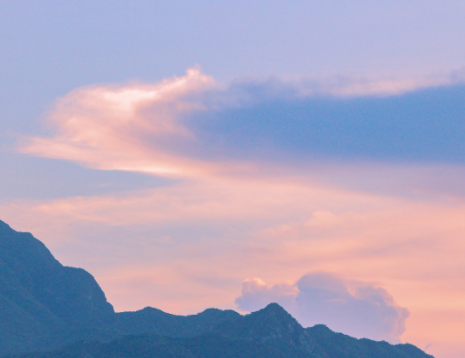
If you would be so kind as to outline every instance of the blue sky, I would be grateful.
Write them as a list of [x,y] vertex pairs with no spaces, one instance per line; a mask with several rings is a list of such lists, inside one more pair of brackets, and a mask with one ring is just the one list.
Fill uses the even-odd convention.
[[[0,218],[20,231],[32,231],[64,264],[82,267],[93,273],[117,310],[137,309],[150,305],[174,313],[193,313],[211,306],[247,310],[256,309],[272,300],[280,302],[304,324],[327,323],[348,334],[395,341],[410,341],[440,358],[460,358],[465,351],[461,334],[465,328],[464,253],[465,99],[465,3],[457,1],[336,1],[181,1],[84,1],[0,2],[0,126]],[[325,295],[346,302],[336,318],[331,301]],[[352,332],[340,317],[362,317]],[[311,311],[312,302],[322,305],[324,314]]]

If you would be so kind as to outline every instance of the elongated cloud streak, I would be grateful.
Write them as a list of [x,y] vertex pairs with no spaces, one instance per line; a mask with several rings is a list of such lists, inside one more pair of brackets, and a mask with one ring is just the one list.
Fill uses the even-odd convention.
[[[244,82],[222,87],[198,69],[189,69],[185,76],[167,79],[152,85],[134,84],[123,86],[97,86],[78,89],[59,99],[51,113],[48,124],[54,133],[51,137],[23,137],[19,147],[22,152],[44,157],[70,160],[95,169],[131,171],[171,177],[196,177],[216,172],[249,170],[255,157],[263,152],[274,159],[282,149],[304,153],[306,159],[322,156],[363,156],[367,153],[397,154],[400,147],[402,153],[417,152],[408,147],[404,151],[405,143],[402,136],[409,134],[412,126],[424,131],[431,131],[422,118],[409,117],[397,121],[391,117],[390,108],[400,104],[388,102],[347,102],[357,96],[361,98],[382,95],[398,95],[421,88],[453,83],[449,77],[415,81],[375,81],[342,79],[327,81],[292,81]],[[385,139],[394,135],[394,141]],[[457,143],[463,139],[458,134]],[[236,156],[242,150],[242,155]]]

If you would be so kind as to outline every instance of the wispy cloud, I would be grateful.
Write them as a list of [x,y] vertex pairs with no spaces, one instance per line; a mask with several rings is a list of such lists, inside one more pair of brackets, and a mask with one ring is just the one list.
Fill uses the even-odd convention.
[[463,83],[465,78],[462,72],[458,71],[451,73],[434,75],[418,78],[373,78],[349,76],[345,76],[341,75],[323,78],[274,78],[263,80],[257,80],[252,78],[239,82],[235,82],[233,88],[244,88],[248,87],[253,89],[255,94],[259,93],[272,97],[278,93],[281,95],[292,95],[298,97],[316,97],[329,96],[343,99],[347,99],[359,97],[378,97],[399,96],[414,91],[443,86],[449,86]]

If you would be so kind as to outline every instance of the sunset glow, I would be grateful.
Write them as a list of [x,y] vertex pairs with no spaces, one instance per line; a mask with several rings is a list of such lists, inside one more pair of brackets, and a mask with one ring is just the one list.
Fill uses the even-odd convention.
[[[293,28],[279,38],[266,16],[257,15],[257,25],[244,18],[246,10],[233,13],[245,23],[243,30],[215,7],[218,18],[208,20],[213,29],[198,34],[199,47],[194,46],[196,38],[179,39],[161,19],[150,21],[136,9],[153,36],[168,36],[152,51],[141,27],[133,43],[120,34],[125,46],[140,57],[119,53],[119,62],[103,56],[98,67],[49,70],[50,81],[60,82],[67,70],[77,73],[43,95],[39,89],[48,83],[44,77],[37,86],[30,74],[5,84],[18,99],[5,100],[0,151],[5,171],[0,182],[0,219],[16,230],[32,232],[65,265],[84,268],[94,276],[117,311],[137,310],[149,305],[174,314],[193,314],[210,307],[250,312],[277,301],[305,327],[324,322],[332,329],[360,338],[412,343],[438,358],[459,358],[465,355],[465,148],[465,78],[456,43],[450,34],[447,44],[436,45],[451,54],[447,61],[422,33],[426,31],[434,39],[434,30],[418,30],[437,11],[430,1],[417,17],[399,2],[383,11],[371,5],[357,10],[347,3],[349,14],[321,5],[292,4],[308,14],[320,11],[327,18],[338,17],[351,30],[335,30],[316,19],[310,44],[299,34],[313,22],[297,16],[295,25],[289,23],[276,1],[266,10]],[[438,20],[449,33],[465,35],[465,26],[453,14],[465,14],[465,8],[449,1]],[[187,37],[199,22],[183,13],[173,18]],[[410,58],[402,34],[423,44]],[[21,90],[30,80],[34,89],[23,95],[33,99],[27,112]],[[281,44],[275,49],[261,28],[265,26]],[[264,44],[265,55],[255,51],[253,36]],[[115,42],[102,24],[98,35]],[[152,66],[158,69],[150,72],[127,70]],[[313,66],[311,71],[304,62],[289,60],[300,56]],[[72,61],[72,55],[60,52],[61,61]],[[166,32],[150,27],[157,20]],[[234,42],[237,35],[243,39],[244,49]],[[221,41],[210,33],[222,29]],[[136,20],[124,20],[128,27],[135,26]],[[171,59],[187,57],[172,66]],[[100,46],[89,40],[98,55]],[[249,50],[250,62],[241,60]],[[224,29],[234,26],[234,35]],[[345,48],[348,40],[355,50]],[[276,56],[276,63],[264,57]],[[345,38],[351,35],[362,43]]]

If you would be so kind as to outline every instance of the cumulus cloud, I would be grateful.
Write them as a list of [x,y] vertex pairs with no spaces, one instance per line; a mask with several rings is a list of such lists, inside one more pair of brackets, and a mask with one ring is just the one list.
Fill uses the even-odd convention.
[[368,284],[357,283],[351,292],[344,281],[339,277],[331,274],[318,272],[305,275],[294,284],[280,284],[269,286],[259,279],[247,280],[243,283],[242,295],[235,300],[238,308],[247,311],[254,311],[262,308],[271,302],[277,302],[294,315],[299,322],[306,327],[318,324],[326,324],[333,330],[360,338],[364,337],[379,340],[386,340],[390,342],[398,342],[405,329],[405,323],[410,311],[396,304],[393,298],[385,289]]

